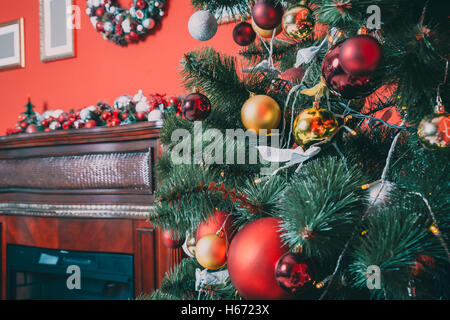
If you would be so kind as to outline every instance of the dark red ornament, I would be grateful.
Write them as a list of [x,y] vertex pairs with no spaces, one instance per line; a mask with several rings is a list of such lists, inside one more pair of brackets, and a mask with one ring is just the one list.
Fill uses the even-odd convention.
[[272,217],[266,217],[250,222],[239,231],[236,234],[230,244],[227,261],[229,274],[231,281],[239,293],[247,300],[256,300],[267,299],[271,300],[288,298],[292,296],[279,286],[275,277],[275,267],[279,259],[288,251],[287,247],[283,246],[283,242],[280,236],[280,227],[281,219]]
[[68,119],[68,115],[66,113],[62,113],[58,116],[57,121],[61,123],[61,124],[67,121]]
[[370,76],[378,67],[382,58],[382,50],[380,44],[374,37],[367,35],[358,35],[353,37],[352,37],[345,40],[340,50],[339,58],[342,68],[345,72],[354,76]]
[[130,42],[131,41],[137,41],[138,39],[138,34],[136,32],[132,31],[131,31],[129,35]]
[[242,22],[235,26],[233,30],[233,38],[236,43],[241,46],[247,46],[254,42],[256,38],[256,34],[252,27],[250,23],[244,22]]
[[211,105],[209,99],[204,95],[200,93],[196,92],[188,95],[184,100],[182,106],[182,110],[183,114],[187,120],[194,121],[201,121],[207,118],[211,111]]
[[331,47],[325,56],[322,66],[322,75],[326,83],[329,90],[335,94],[346,99],[354,99],[366,97],[372,93],[377,89],[377,85],[373,82],[372,78],[368,76],[356,77],[345,72],[342,68],[339,57],[343,42],[340,42]]
[[287,253],[281,257],[277,263],[275,270],[275,277],[280,287],[289,293],[294,294],[299,294],[303,293],[310,288],[312,288],[313,279],[311,261],[303,256],[301,253],[297,254]]
[[76,129],[80,129],[84,127],[85,123],[81,120],[76,120],[75,122],[74,120],[73,127]]
[[102,21],[98,21],[96,24],[96,30],[99,32],[104,32],[104,28],[103,23]]
[[296,84],[300,84],[302,80],[305,73],[305,69],[301,67],[295,67],[287,70],[280,74],[280,78],[284,80],[286,80],[292,82]]
[[252,10],[252,16],[254,21],[257,26],[263,29],[268,30],[272,30],[276,28],[281,22],[283,15],[284,11],[280,3],[276,4],[275,5],[275,1],[269,0],[259,0],[254,6]]
[[48,126],[50,123],[51,122],[47,119],[45,119],[41,121],[41,126],[44,127],[48,127]]
[[65,130],[70,129],[71,125],[72,127],[73,122],[69,121],[67,121],[62,124],[62,128]]
[[28,126],[28,122],[26,121],[24,121],[19,124],[19,125],[22,129],[26,129]]
[[161,237],[163,242],[163,243],[167,248],[174,249],[180,248],[183,244],[185,240],[184,238],[178,239],[180,238],[173,238],[171,235],[170,231],[166,230],[162,233]]
[[168,105],[173,106],[178,106],[179,102],[179,99],[176,97],[171,97],[168,99],[167,100]]
[[230,241],[234,231],[233,224],[234,218],[229,212],[225,211],[215,211],[214,215],[210,215],[206,221],[202,221],[199,225],[196,231],[195,239],[197,243],[203,236],[208,234],[215,233],[221,230],[223,225],[223,231],[226,236],[227,241]]

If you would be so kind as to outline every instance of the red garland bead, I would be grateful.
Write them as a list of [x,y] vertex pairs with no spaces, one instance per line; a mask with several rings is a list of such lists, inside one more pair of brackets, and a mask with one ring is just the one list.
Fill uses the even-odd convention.
[[106,121],[107,120],[110,118],[111,118],[112,114],[111,116],[111,112],[107,111],[103,111],[101,115],[101,118]]
[[382,58],[382,50],[380,44],[374,37],[367,35],[358,35],[345,40],[340,50],[339,57],[342,68],[345,72],[354,76],[367,76],[373,73],[378,67]]
[[233,38],[236,43],[241,46],[247,46],[254,42],[256,38],[256,34],[252,27],[250,23],[244,22],[242,22],[235,26],[233,30]]
[[49,120],[45,119],[41,121],[41,126],[44,127],[48,127],[49,123],[50,124]]
[[19,124],[19,125],[22,129],[26,129],[28,126],[28,122],[26,121],[24,121]]
[[143,111],[139,112],[138,111],[135,115],[137,120],[142,121],[146,121],[147,119],[147,113]]
[[136,7],[140,9],[145,9],[146,5],[145,1],[141,0],[137,0],[136,3]]
[[252,10],[252,16],[254,21],[257,26],[263,29],[268,30],[272,30],[276,28],[281,22],[284,12],[284,11],[280,3],[275,4],[273,0],[259,0],[254,6]]
[[194,121],[201,121],[207,118],[211,111],[211,105],[209,99],[204,95],[200,93],[192,93],[187,96],[184,100],[182,106],[182,110],[183,114],[187,120]]
[[228,253],[228,270],[231,281],[240,294],[247,300],[265,300],[286,299],[292,296],[279,286],[275,277],[275,267],[278,260],[289,250],[283,244],[280,234],[280,227],[281,219],[272,217],[266,217],[251,222],[238,231],[231,242]]

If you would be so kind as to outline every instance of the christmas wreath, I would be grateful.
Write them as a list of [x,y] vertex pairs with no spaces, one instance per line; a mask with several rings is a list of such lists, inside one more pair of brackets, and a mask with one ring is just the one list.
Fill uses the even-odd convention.
[[125,9],[120,7],[116,0],[87,0],[88,7],[86,11],[90,18],[92,24],[97,31],[102,34],[104,38],[112,41],[118,45],[125,46],[133,42],[137,42],[144,39],[149,32],[154,29],[157,23],[164,15],[163,7],[164,9],[165,0],[131,0],[130,9]]

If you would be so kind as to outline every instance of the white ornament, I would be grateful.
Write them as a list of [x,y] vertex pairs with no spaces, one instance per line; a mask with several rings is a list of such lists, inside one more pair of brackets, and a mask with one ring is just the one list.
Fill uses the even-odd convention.
[[126,33],[130,33],[131,29],[130,21],[129,19],[125,19],[122,23],[121,25],[124,32]]
[[114,102],[114,105],[113,105],[115,109],[122,109],[129,105],[131,101],[131,97],[128,95],[121,95],[123,96],[119,96]]
[[161,110],[157,109],[153,110],[148,114],[148,121],[161,121],[163,117],[163,112]]
[[134,17],[136,16],[136,9],[133,7],[132,6],[129,10],[130,15]]
[[137,27],[137,31],[140,32],[142,32],[144,28],[142,25],[138,25]]
[[145,19],[142,23],[143,27],[145,27],[147,29],[151,29],[155,26],[155,22],[154,19],[148,18],[149,19]]
[[92,11],[90,7],[86,8],[86,14],[90,16]]
[[217,21],[213,14],[206,10],[202,10],[194,13],[190,18],[188,24],[188,29],[192,37],[197,40],[202,41],[206,41],[212,38],[216,34],[218,26]]
[[64,113],[64,111],[60,109],[59,109],[52,111],[51,116],[52,117],[56,119],[57,118],[63,113]]
[[54,121],[52,122],[51,122],[49,126],[50,130],[56,130],[60,128],[61,126],[61,125],[58,121]]
[[39,123],[45,119],[42,113],[41,115],[39,112],[35,111],[35,115],[37,120]]
[[109,9],[110,14],[111,13],[115,13],[116,11],[116,7],[115,6],[111,6]]
[[224,283],[229,277],[229,274],[227,269],[225,270],[213,272],[209,272],[208,269],[201,270],[197,268],[196,269],[196,275],[195,290],[198,291],[202,290],[202,288],[206,285],[215,285]]
[[80,111],[80,118],[85,121],[89,119],[91,112],[95,111],[96,109],[96,107],[94,106],[90,106],[85,108]]
[[110,22],[108,21],[104,23],[103,27],[105,32],[112,32],[113,30],[113,24]]
[[48,119],[50,118],[53,111],[49,110],[45,111],[42,115],[42,116],[44,119]]

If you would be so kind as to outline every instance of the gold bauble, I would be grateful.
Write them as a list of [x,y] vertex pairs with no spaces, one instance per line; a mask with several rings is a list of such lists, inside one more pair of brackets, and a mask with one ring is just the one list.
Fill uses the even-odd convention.
[[285,35],[292,39],[297,40],[302,40],[310,36],[314,28],[315,24],[315,19],[312,10],[307,6],[301,4],[292,7],[287,10],[284,14],[282,20],[282,28]]
[[277,102],[272,98],[268,96],[264,95],[254,95],[247,100],[244,104],[241,110],[241,119],[243,124],[248,130],[252,131],[258,135],[260,129],[267,129],[269,134],[271,129],[276,129],[280,123],[281,117],[281,111],[279,106]]
[[304,148],[309,146],[314,143],[322,141],[332,136],[338,127],[338,123],[333,113],[325,109],[308,108],[302,111],[297,117],[294,122],[293,131],[295,139],[300,146]]
[[195,256],[196,246],[195,236],[189,235],[186,240],[186,247],[189,252],[194,256]]
[[222,267],[226,264],[227,252],[227,242],[226,237],[215,234],[208,234],[200,239],[197,243],[195,252],[195,256],[199,264],[205,268],[212,270],[216,270]]
[[[252,17],[252,26],[255,32],[259,34],[262,38],[267,38],[271,39],[273,35],[273,29],[269,30],[263,29],[257,26]],[[282,25],[281,24],[277,26],[275,34],[275,37],[281,33],[282,29]]]

